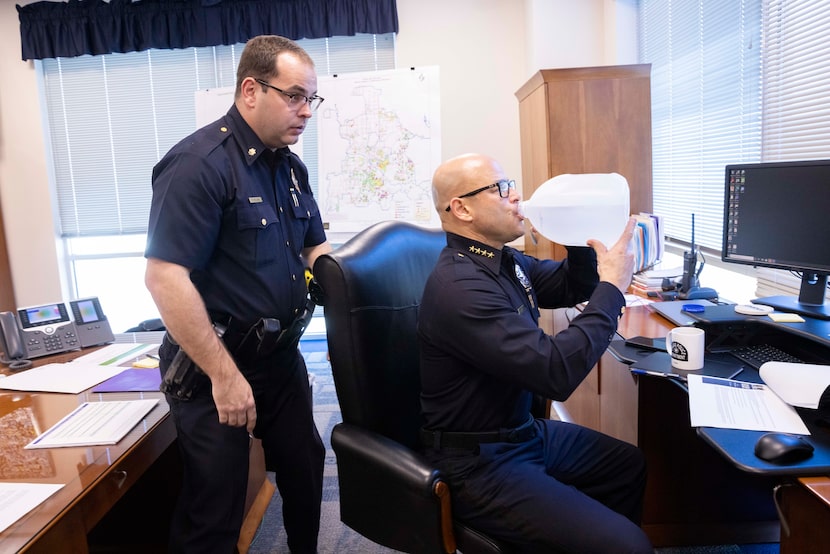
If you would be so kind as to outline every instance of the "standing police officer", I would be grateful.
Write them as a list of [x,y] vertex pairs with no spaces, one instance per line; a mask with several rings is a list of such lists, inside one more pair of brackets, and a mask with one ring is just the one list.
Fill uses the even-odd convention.
[[292,553],[316,552],[320,517],[324,448],[312,416],[312,402],[306,367],[294,340],[287,347],[258,351],[255,339],[245,341],[249,348],[241,349],[242,340],[259,321],[268,321],[271,336],[278,326],[285,330],[302,314],[307,294],[304,271],[320,255],[330,251],[317,206],[310,190],[305,165],[287,147],[295,144],[322,98],[318,96],[315,66],[306,52],[294,42],[279,36],[259,36],[247,42],[238,65],[234,104],[225,116],[199,130],[173,147],[153,169],[153,194],[146,251],[147,263],[145,280],[168,331],[160,350],[161,370],[163,375],[180,347],[199,368],[194,386],[181,397],[167,395],[176,426],[184,471],[183,486],[172,525],[170,545],[172,552],[233,553],[242,523],[248,476],[248,456],[252,435],[262,439],[267,469],[275,472],[276,483],[283,500],[284,523]]
[[[533,394],[564,401],[596,364],[614,336],[635,262],[627,249],[633,233],[633,219],[610,251],[599,241],[589,241],[589,247],[568,247],[567,261],[538,260],[504,245],[524,234],[524,221],[519,209],[520,196],[495,159],[480,155],[463,155],[443,163],[433,176],[433,197],[448,241],[424,290],[419,316],[424,452],[446,474],[451,487],[454,516],[490,535],[512,544],[521,552],[652,552],[652,545],[638,525],[645,482],[645,459],[636,447],[589,429],[564,422],[533,418],[530,414]],[[588,306],[555,338],[538,328],[539,308],[571,306],[588,299]]]

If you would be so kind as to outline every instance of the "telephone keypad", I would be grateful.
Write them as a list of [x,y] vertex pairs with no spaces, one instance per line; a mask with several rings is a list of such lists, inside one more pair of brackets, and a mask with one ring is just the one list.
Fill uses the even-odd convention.
[[[74,324],[59,327],[54,330],[49,326],[43,331],[36,330],[27,332],[27,343],[26,347],[30,357],[51,354],[80,348],[80,347]],[[44,349],[44,352],[38,352]]]

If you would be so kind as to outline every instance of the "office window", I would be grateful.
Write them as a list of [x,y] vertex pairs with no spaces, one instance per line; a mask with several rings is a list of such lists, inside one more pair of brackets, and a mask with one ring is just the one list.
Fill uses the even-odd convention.
[[[830,51],[827,47],[830,36],[830,13],[808,0],[765,0],[763,27],[764,42],[763,47],[763,133],[761,161],[820,159],[830,158]],[[800,279],[784,271],[758,268],[758,296],[790,294],[798,290]]]
[[[830,158],[830,51],[825,47],[830,39],[830,13],[809,0],[769,0],[669,2],[658,0],[640,0],[640,61],[652,64],[654,183],[654,211],[667,216],[667,235],[686,242],[690,239],[689,213],[696,212],[696,239],[699,244],[720,251],[721,242],[724,166],[728,163]],[[758,295],[791,294],[798,289],[799,279],[779,270],[758,269]]]
[[[152,167],[175,143],[196,129],[194,93],[203,89],[234,86],[237,61],[244,45],[236,45],[51,59],[35,62],[42,73],[42,92],[45,109],[47,141],[53,163],[52,176],[56,193],[59,231],[66,250],[66,271],[74,297],[99,296],[116,333],[157,314],[143,283],[143,251],[151,194],[150,182]],[[299,41],[315,61],[319,75],[394,69],[394,34],[305,40]],[[316,118],[312,118],[304,134],[304,159],[309,167],[312,186],[316,188]]]
[[758,160],[761,147],[761,1],[725,2],[721,0],[699,0],[695,2],[666,2],[662,0],[640,0],[640,57],[642,62],[652,64],[653,175],[654,212],[665,216],[668,237],[687,242],[691,240],[691,214],[695,213],[695,239],[699,245],[720,250],[722,225],[724,166],[728,163]]

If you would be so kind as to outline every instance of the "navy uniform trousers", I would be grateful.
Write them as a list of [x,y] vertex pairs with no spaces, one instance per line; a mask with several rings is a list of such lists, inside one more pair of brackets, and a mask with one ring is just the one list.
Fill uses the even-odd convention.
[[[171,552],[188,552],[229,554],[235,551],[244,514],[251,441],[245,427],[232,427],[220,424],[208,381],[205,376],[202,388],[189,401],[179,401],[168,396],[178,433],[178,441],[183,463],[183,484],[171,531]],[[283,500],[283,519],[291,553],[316,553],[320,516],[325,450],[313,419],[312,400],[305,362],[296,349],[241,370],[252,386],[257,408],[257,423],[253,434],[262,440],[267,470],[274,472],[277,488]]]
[[654,552],[650,542],[639,526],[646,475],[644,458],[640,450],[632,445],[584,427],[559,421],[536,420],[536,437],[521,443],[480,443],[478,451],[445,448],[439,452],[429,451],[429,457],[449,473],[454,514],[457,518],[519,547],[521,552],[630,553]]

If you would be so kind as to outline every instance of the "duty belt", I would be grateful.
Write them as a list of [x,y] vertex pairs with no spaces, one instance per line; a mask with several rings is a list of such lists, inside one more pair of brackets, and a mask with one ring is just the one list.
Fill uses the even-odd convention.
[[437,450],[443,448],[475,449],[479,444],[486,443],[504,442],[511,443],[520,443],[525,442],[536,436],[535,420],[531,416],[527,422],[518,427],[486,432],[457,432],[420,429],[420,438],[423,445]]

